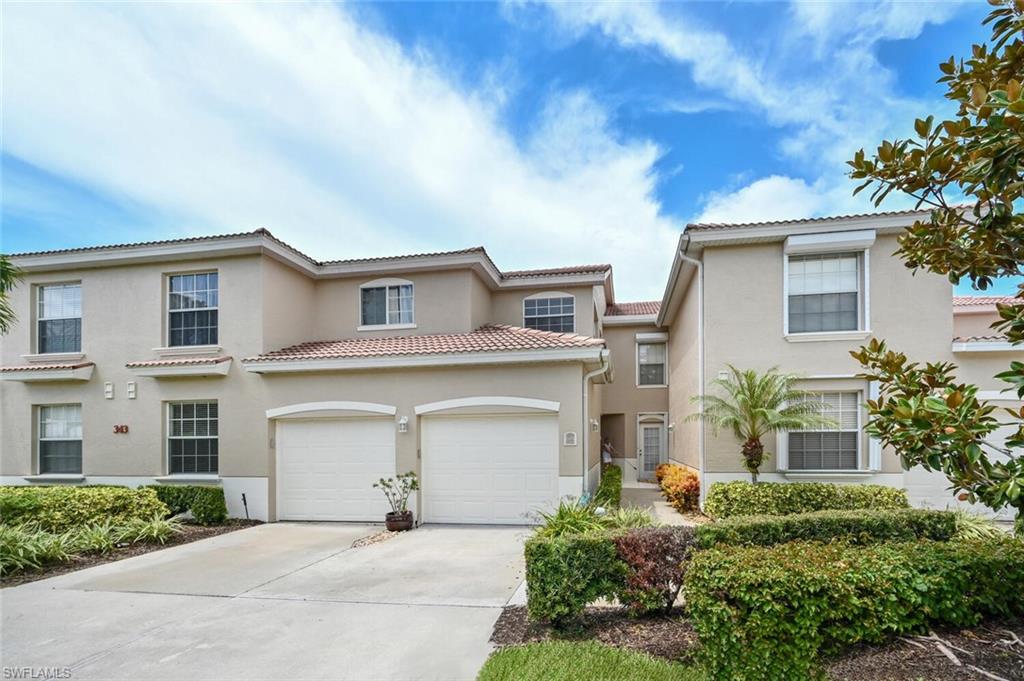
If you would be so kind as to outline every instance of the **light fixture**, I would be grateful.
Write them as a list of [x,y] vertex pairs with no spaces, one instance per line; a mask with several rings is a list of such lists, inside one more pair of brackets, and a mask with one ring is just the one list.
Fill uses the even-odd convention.
[[408,433],[408,422],[409,420],[407,416],[403,416],[399,419],[398,426],[398,431],[401,433]]

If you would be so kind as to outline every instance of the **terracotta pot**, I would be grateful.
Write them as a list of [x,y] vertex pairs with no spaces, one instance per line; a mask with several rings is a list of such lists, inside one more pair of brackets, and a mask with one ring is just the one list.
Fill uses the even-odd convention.
[[385,526],[388,531],[406,531],[412,529],[413,525],[413,512],[408,510],[403,512],[388,512],[385,517]]

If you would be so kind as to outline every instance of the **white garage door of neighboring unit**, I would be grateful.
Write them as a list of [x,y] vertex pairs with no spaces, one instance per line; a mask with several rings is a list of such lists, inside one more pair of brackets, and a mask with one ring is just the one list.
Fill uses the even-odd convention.
[[381,478],[395,475],[395,425],[391,418],[341,418],[337,419],[280,420],[277,425],[278,518],[282,520],[349,521],[381,521],[389,508],[381,491],[371,486]]
[[429,416],[423,418],[421,444],[423,480],[422,488],[424,521],[442,523],[521,524],[535,522],[533,515],[538,508],[549,508],[558,501],[558,420],[556,415],[490,415],[473,417]]

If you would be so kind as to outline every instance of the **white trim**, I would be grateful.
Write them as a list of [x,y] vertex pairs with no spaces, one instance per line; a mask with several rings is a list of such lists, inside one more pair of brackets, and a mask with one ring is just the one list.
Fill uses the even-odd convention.
[[[649,334],[637,333],[634,345],[634,386],[639,389],[658,388],[667,388],[669,376],[669,362],[668,333],[657,333]],[[663,345],[665,357],[663,364],[663,372],[664,382],[660,384],[640,384],[639,380],[640,366],[640,358],[639,351],[641,345]]]
[[1023,399],[1017,396],[1014,388],[1009,388],[1004,391],[1000,390],[981,390],[976,393],[977,400],[1000,401],[1019,402]]
[[669,339],[668,333],[664,332],[653,332],[649,333],[639,332],[635,334],[635,340],[639,342],[667,342]]
[[57,483],[82,482],[85,478],[85,474],[37,474],[33,475],[22,476],[23,479],[31,483],[45,483],[50,482]]
[[45,353],[25,354],[21,355],[22,359],[31,364],[36,363],[46,363],[79,362],[85,358],[85,352],[60,352],[58,353]]
[[[576,333],[577,326],[577,303],[576,296],[569,293],[558,291],[544,291],[546,292],[536,293],[523,297],[521,305],[521,319],[523,328],[534,328],[528,326],[526,320],[526,301],[534,299],[557,299],[570,298],[573,302],[573,310],[572,314],[573,328],[570,332],[561,331],[556,333]],[[534,315],[534,317],[539,317],[544,316],[551,317],[555,316],[560,317],[568,317],[569,315],[563,313],[558,315]]]
[[573,361],[600,361],[602,348],[595,346],[588,348],[554,349],[526,351],[464,353],[450,353],[430,355],[302,360],[276,360],[242,361],[247,372],[258,373],[337,371],[373,368],[390,368],[473,365]]
[[[863,434],[864,422],[863,391],[859,389],[812,389],[805,391],[817,395],[832,393],[840,394],[847,393],[857,393],[857,424],[855,429],[821,429],[795,430],[791,432],[807,432],[811,433],[830,432],[842,433],[856,432],[858,436],[856,441],[857,445],[856,459],[857,469],[842,469],[838,472],[850,475],[865,474],[872,475],[876,472],[870,469],[869,462],[864,460]],[[777,448],[776,457],[776,464],[777,472],[787,476],[791,475],[795,477],[824,477],[818,473],[835,473],[829,470],[819,471],[808,469],[788,470],[788,445],[789,431],[778,431],[776,439]]]
[[222,479],[219,474],[203,474],[184,473],[180,474],[170,474],[163,476],[158,476],[154,477],[154,481],[159,484],[207,483],[219,483]]
[[[826,249],[822,251],[812,250],[804,252],[791,253],[787,251],[783,253],[783,310],[782,319],[784,339],[791,342],[862,340],[871,335],[870,308],[870,276],[869,271],[870,249],[866,248],[862,250],[852,251],[857,253],[858,286],[857,290],[858,316],[858,329],[822,332],[789,332],[789,260],[791,255],[813,255],[819,252],[826,254],[833,252]],[[852,252],[846,248],[835,252]]]
[[[165,431],[163,435],[163,461],[165,466],[164,470],[168,471],[167,475],[156,478],[158,482],[163,478],[182,480],[187,479],[198,479],[196,480],[219,478],[219,472],[221,464],[219,435],[220,431],[220,401],[215,398],[202,399],[168,400],[163,402],[163,407],[165,414]],[[171,473],[170,450],[170,441],[175,440],[179,441],[190,440],[207,440],[209,439],[216,440],[218,444],[218,455],[217,473]],[[212,404],[217,405],[217,435],[210,435],[172,436],[173,406],[186,404]],[[204,420],[208,421],[213,420],[208,416]],[[192,420],[199,420],[196,416]]]
[[812,342],[862,340],[872,336],[872,330],[867,330],[819,332],[786,333],[784,337],[787,342]]
[[876,471],[859,469],[855,470],[832,470],[810,471],[778,471],[787,479],[799,480],[818,479],[835,479],[840,480],[844,479],[853,480],[867,479],[876,475]]
[[496,406],[509,407],[528,408],[558,413],[560,409],[560,402],[530,398],[507,396],[476,396],[470,397],[451,399],[414,406],[414,414],[421,415],[447,410],[465,407]]
[[[174,350],[181,348],[201,348],[205,349],[215,347],[219,350],[219,346],[209,345],[190,345],[170,346],[171,322],[171,314],[176,313],[183,313],[191,311],[218,311],[216,327],[217,336],[220,340],[221,318],[219,311],[221,280],[219,268],[208,269],[200,268],[193,270],[163,272],[166,288],[165,307],[164,311],[165,331],[163,339],[167,349]],[[171,309],[171,303],[172,290],[171,283],[171,278],[197,275],[215,274],[217,278],[216,296],[218,305],[199,308],[185,308]],[[195,352],[186,352],[180,354],[198,354]],[[199,350],[200,354],[205,350]]]
[[[37,356],[44,358],[62,356],[70,358],[77,354],[80,358],[84,355],[80,352],[84,341],[82,337],[84,328],[82,321],[83,288],[81,279],[65,281],[40,282],[33,285],[35,296],[35,304],[32,311],[34,316],[33,338]],[[39,322],[45,321],[79,319],[79,342],[80,350],[76,352],[46,353],[39,352]],[[42,293],[45,288],[69,287],[70,286],[77,286],[79,290],[79,315],[75,317],[42,317],[43,302]]]
[[578,498],[582,495],[583,489],[583,481],[584,479],[582,475],[574,476],[559,476],[558,482],[559,498],[568,498],[566,497]]
[[644,455],[642,451],[643,443],[642,430],[643,426],[660,426],[660,445],[662,450],[659,464],[666,462],[670,459],[668,448],[668,412],[637,412],[635,426],[635,438],[637,469],[637,479],[642,480],[644,471]]
[[786,238],[784,249],[785,254],[806,254],[829,253],[868,249],[875,243],[876,235],[875,230],[859,230],[855,231],[792,235]]
[[26,382],[85,381],[90,381],[95,365],[91,363],[85,366],[71,369],[33,370],[17,370],[0,373],[0,380]]
[[[415,321],[416,317],[415,308],[415,283],[410,280],[393,277],[389,278],[379,278],[364,283],[359,286],[359,300],[357,301],[360,323],[357,327],[357,331],[395,330],[417,328]],[[375,324],[363,324],[362,292],[366,289],[385,288],[385,319],[390,319],[390,301],[389,288],[396,288],[408,285],[412,290],[410,313],[412,321],[406,322]],[[399,308],[399,317],[401,313]]]
[[398,324],[388,324],[366,325],[359,325],[356,330],[359,332],[378,331],[389,330],[405,330],[418,328],[416,323],[402,323]]
[[644,325],[657,326],[657,315],[602,315],[604,326],[621,326]]
[[206,355],[214,355],[219,354],[222,350],[221,345],[196,345],[192,346],[167,346],[152,348],[152,350],[157,356],[162,357],[191,356]]
[[867,215],[824,221],[803,223],[799,221],[776,223],[758,223],[740,227],[732,227],[715,230],[698,230],[684,232],[694,244],[715,243],[724,243],[749,240],[780,241],[790,236],[855,231],[859,229],[871,229],[877,234],[897,232],[911,226],[917,219],[929,217],[928,211],[921,211],[914,213],[895,215]]
[[861,294],[862,298],[862,310],[863,318],[861,324],[869,333],[872,326],[871,322],[870,291],[870,248],[865,248],[861,259],[862,269],[861,275],[862,279],[861,285],[863,290]]
[[952,352],[957,353],[992,352],[1005,352],[1019,350],[1006,339],[1005,341],[957,341],[952,343]]
[[233,360],[229,358],[225,360],[211,364],[184,365],[137,367],[129,368],[138,377],[162,378],[187,377],[214,376],[223,376],[228,374]]
[[[882,466],[881,458],[882,456],[882,444],[880,440],[869,436],[868,459],[868,469],[874,471],[880,471]],[[868,400],[878,400],[880,393],[880,387],[877,381],[868,381]]]
[[354,401],[324,401],[317,402],[300,403],[268,409],[265,413],[267,418],[271,419],[295,414],[324,411],[356,411],[394,416],[397,412],[397,407],[377,403]]

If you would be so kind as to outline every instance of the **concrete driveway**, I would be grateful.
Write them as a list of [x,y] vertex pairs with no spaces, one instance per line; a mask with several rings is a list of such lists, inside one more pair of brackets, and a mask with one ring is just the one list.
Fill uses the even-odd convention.
[[381,528],[363,525],[278,523],[261,526],[1,591],[2,625],[0,652],[5,679],[12,668],[31,668],[39,674],[69,671],[71,679],[265,680],[291,679],[473,679],[492,648],[488,641],[495,620],[522,582],[524,528],[426,526],[378,544],[352,549],[350,543]]

